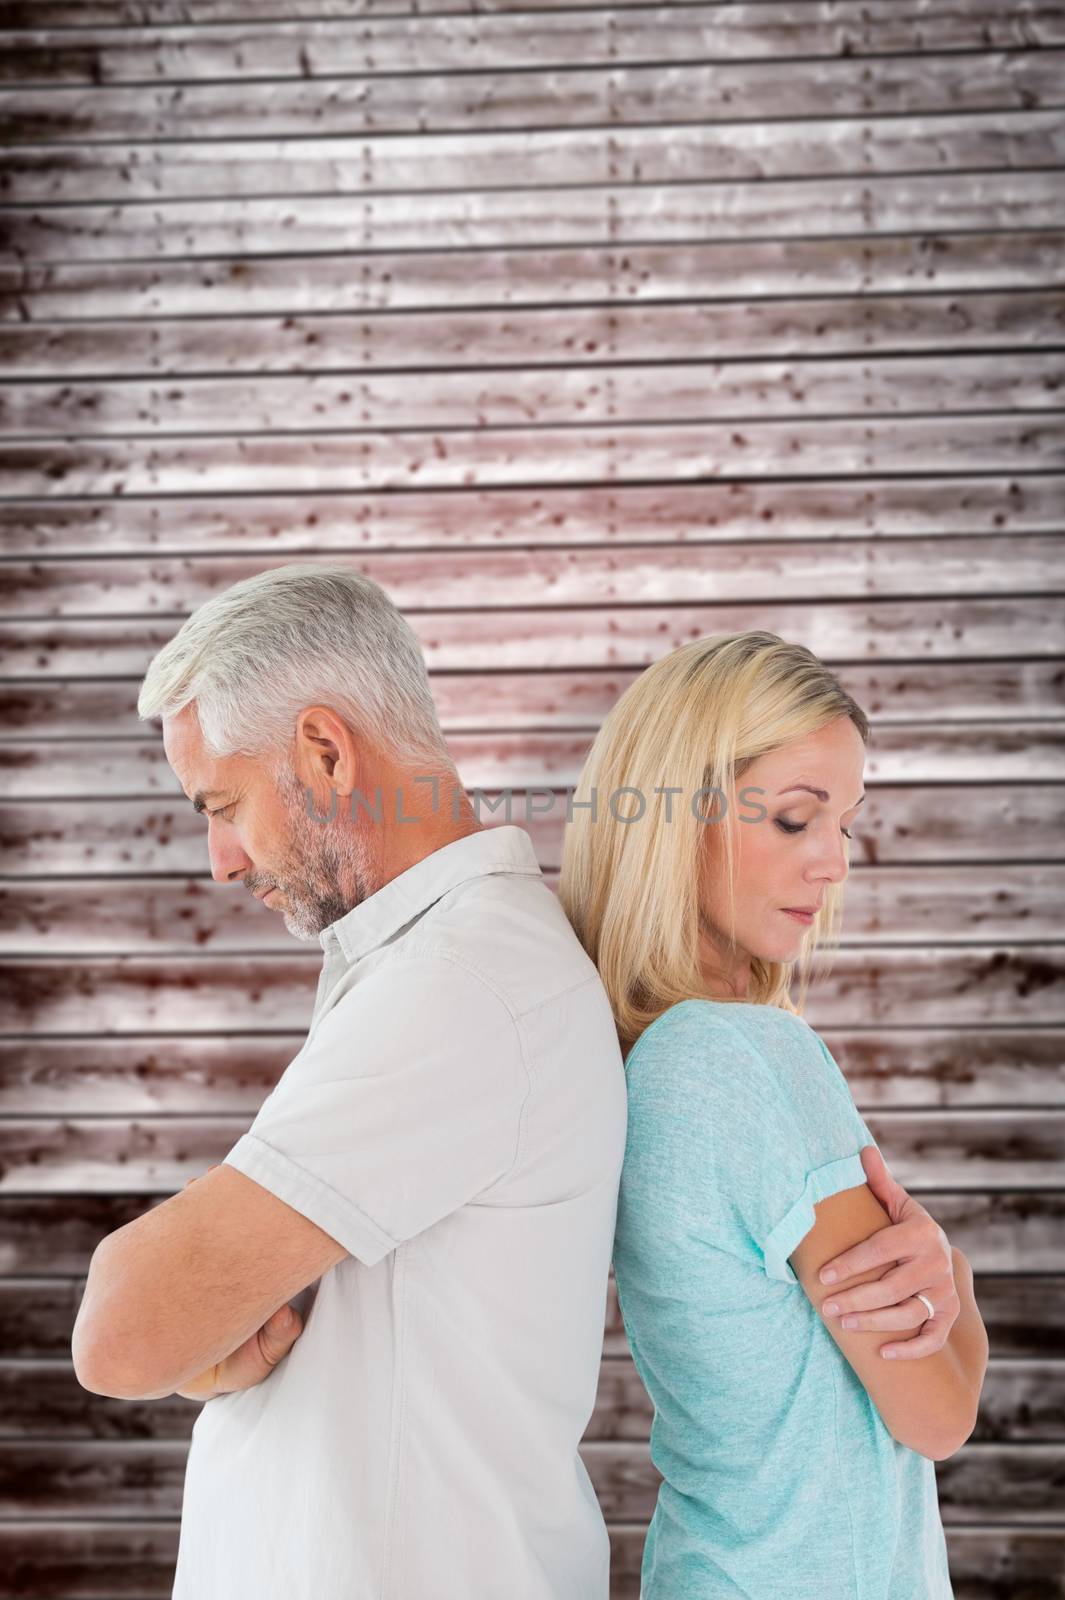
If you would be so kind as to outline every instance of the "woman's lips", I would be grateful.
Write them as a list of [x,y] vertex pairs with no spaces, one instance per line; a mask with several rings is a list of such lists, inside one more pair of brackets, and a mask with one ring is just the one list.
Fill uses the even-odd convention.
[[781,908],[785,914],[807,926],[811,925],[814,920],[814,914]]

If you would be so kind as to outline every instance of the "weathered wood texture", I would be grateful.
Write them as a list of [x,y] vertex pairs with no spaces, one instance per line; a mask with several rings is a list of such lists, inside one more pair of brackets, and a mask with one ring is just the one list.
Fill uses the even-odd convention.
[[[762,0],[736,4],[464,0],[0,0],[0,707],[0,1418],[0,1563],[4,1594],[65,1600],[148,1600],[169,1595],[192,1404],[109,1402],[75,1384],[69,1338],[94,1244],[224,1155],[299,1046],[313,1000],[316,958],[250,901],[210,882],[202,831],[134,703],[146,663],[194,605],[245,575],[288,559],[340,559],[382,582],[413,622],[456,759],[486,821],[524,824],[554,884],[568,796],[599,721],[645,665],[692,637],[755,626],[804,641],[834,665],[873,720],[865,811],[855,831],[844,943],[808,1004],[892,1167],[972,1259],[993,1354],[973,1440],[937,1470],[957,1600],[1065,1600],[1065,1071],[1065,708],[1065,404],[1065,2],[1057,0]],[[632,1365],[611,1284],[598,1400],[582,1449],[611,1528],[615,1600],[633,1600],[658,1478],[646,1450],[651,1408]]]

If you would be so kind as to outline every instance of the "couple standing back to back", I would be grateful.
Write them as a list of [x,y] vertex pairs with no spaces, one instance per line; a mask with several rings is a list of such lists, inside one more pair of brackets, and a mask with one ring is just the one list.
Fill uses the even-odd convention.
[[98,1394],[200,1400],[186,1471],[173,1600],[608,1600],[609,1534],[578,1447],[595,1403],[611,1259],[632,1356],[654,1405],[651,1456],[662,1479],[642,1558],[643,1600],[944,1600],[951,1592],[933,1468],[972,1432],[988,1350],[966,1258],[887,1171],[834,1059],[800,1014],[815,948],[837,938],[851,827],[859,812],[868,720],[831,673],[805,648],[760,631],[694,640],[648,668],[616,703],[596,737],[568,809],[558,897],[545,882],[526,831],[480,823],[447,750],[416,637],[380,586],[340,566],[292,563],[239,583],[201,606],[151,661],[137,709],[161,721],[166,755],[189,801],[206,816],[212,877],[252,893],[300,939],[321,942],[323,961],[308,1037],[222,1163],[97,1246],[72,1339],[77,1379]]

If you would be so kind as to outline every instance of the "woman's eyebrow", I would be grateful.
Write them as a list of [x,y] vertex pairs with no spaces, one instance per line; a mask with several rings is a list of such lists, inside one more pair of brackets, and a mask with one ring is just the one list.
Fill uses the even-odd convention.
[[[797,784],[777,792],[778,796],[786,793],[802,791],[815,795],[820,801],[825,802],[830,800],[829,792],[804,784]],[[866,794],[864,793],[855,803],[855,807],[861,804],[866,799]]]

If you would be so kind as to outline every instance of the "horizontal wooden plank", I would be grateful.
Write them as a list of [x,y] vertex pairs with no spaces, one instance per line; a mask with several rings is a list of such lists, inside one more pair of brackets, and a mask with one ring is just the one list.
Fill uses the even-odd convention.
[[[615,0],[607,7],[602,0],[519,0],[283,0],[187,0],[1,0],[0,27],[7,29],[55,29],[152,28],[152,32],[227,24],[276,24],[295,21],[348,20],[368,17],[484,14],[561,9],[611,13],[627,6],[647,7],[647,0]],[[813,17],[853,19],[855,8],[845,0],[802,0]],[[743,15],[763,4],[773,17],[785,16],[780,0],[748,0],[745,5],[719,5],[732,20]],[[664,18],[685,5],[705,6],[705,0],[667,0],[657,9]],[[1021,0],[1016,9],[1025,14],[1034,0]],[[840,49],[844,56],[851,54],[849,34]],[[861,21],[868,22],[873,8],[865,6]]]
[[10,323],[65,319],[289,315],[439,307],[449,315],[468,306],[562,306],[581,301],[621,305],[691,298],[694,283],[703,297],[734,298],[741,282],[746,305],[766,296],[975,291],[1059,285],[1065,280],[1065,234],[1041,218],[1028,230],[950,232],[940,218],[925,232],[879,236],[867,232],[835,238],[681,240],[667,245],[629,243],[623,248],[559,248],[540,241],[535,250],[428,250],[397,254],[377,248],[349,256],[340,251],[304,255],[289,241],[284,257],[109,262],[0,262],[0,319]]
[[[301,1032],[247,1035],[230,1032],[216,1037],[199,1033],[191,1039],[150,1035],[57,1038],[20,1036],[0,1040],[0,1116],[205,1115],[243,1114],[250,1120],[305,1041]],[[1065,1107],[1065,1032],[1057,1028],[1021,1024],[972,1030],[950,1025],[940,1029],[888,1025],[824,1029],[824,1041],[840,1064],[860,1110],[918,1108]],[[1065,1199],[1020,1195],[1011,1198],[992,1193],[959,1201],[951,1215],[966,1229],[966,1254],[978,1237],[985,1269],[1065,1271]]]
[[870,1110],[865,1120],[900,1182],[907,1187],[925,1186],[970,1188],[1054,1186],[1065,1172],[1065,1111],[1017,1111],[998,1108],[991,1110],[914,1111]]
[[[301,19],[316,21],[369,16],[456,15],[554,9],[598,11],[604,9],[604,0],[540,0],[532,7],[529,0],[373,0],[286,0],[282,11],[278,0],[0,0],[0,28],[12,30],[133,28],[210,27],[218,24],[279,23]],[[631,5],[645,6],[648,0],[612,0],[609,10]],[[704,4],[706,0],[663,0],[667,8],[688,4]],[[747,4],[779,4],[779,0],[747,0]],[[819,0],[803,0],[809,5]]]
[[[350,20],[354,18],[484,14],[562,9],[612,13],[627,6],[646,7],[648,0],[613,0],[608,7],[600,0],[527,0],[283,0],[197,0],[1,0],[0,27],[7,29],[61,29],[151,28],[153,32],[228,24],[278,24],[295,21]],[[799,0],[817,20],[844,18],[853,22],[855,7],[847,0]],[[746,4],[719,4],[731,21],[745,18],[750,10],[765,6],[771,17],[784,18],[787,10],[778,0],[746,0]],[[656,9],[664,19],[685,6],[705,7],[705,0],[666,0]],[[1015,10],[1026,15],[1035,0],[1019,0]],[[850,55],[853,41],[848,33],[841,44],[841,55]],[[860,20],[867,24],[876,8],[864,6]]]
[[324,195],[377,196],[432,191],[508,191],[508,201],[521,189],[686,183],[896,174],[910,172],[1058,168],[1065,164],[1065,120],[1060,109],[974,113],[821,119],[681,123],[671,109],[667,126],[587,128],[445,131],[332,138],[304,134],[292,140],[264,139],[63,146],[15,146],[0,154],[0,191],[9,202],[35,206],[158,203],[227,196],[305,198]]
[[[0,1360],[0,1439],[11,1442],[30,1441],[43,1435],[54,1442],[84,1440],[109,1443],[134,1438],[144,1441],[188,1442],[200,1407],[177,1394],[145,1402],[117,1400],[91,1393],[79,1385],[69,1360],[47,1358],[31,1362]],[[1065,1435],[1065,1361],[1000,1361],[992,1357],[985,1378],[972,1443],[1053,1443]],[[631,1359],[608,1358],[602,1362],[595,1407],[584,1436],[585,1442],[647,1443],[653,1412],[652,1404]]]
[[414,487],[458,488],[661,481],[663,490],[684,479],[853,475],[966,473],[982,465],[990,473],[1060,471],[1065,463],[1065,412],[1040,412],[936,417],[934,427],[924,417],[745,420],[734,424],[694,423],[419,431],[309,433],[202,437],[48,439],[0,442],[0,468],[9,496],[209,494]]
[[698,361],[845,355],[942,350],[1015,350],[1065,341],[1065,287],[989,293],[944,293],[678,303],[674,304],[407,312],[330,313],[280,318],[255,316],[228,320],[223,333],[216,317],[146,322],[142,320],[0,324],[0,367],[10,379],[147,375],[157,381],[164,375],[410,370],[419,372],[470,365],[520,368],[562,364],[573,369],[604,363]]
[[[1061,1359],[1060,1339],[1055,1339],[1065,1298],[1065,1246],[1065,1191],[976,1191],[952,1193],[922,1191],[922,1202],[971,1262],[978,1277],[978,1297],[996,1357]],[[175,1191],[116,1193],[113,1188],[105,1193],[0,1195],[0,1274],[0,1344],[7,1359],[41,1357],[70,1358],[70,1335],[92,1254],[100,1239],[144,1213]],[[607,1357],[629,1356],[612,1275],[608,1284],[605,1330]]]
[[1065,516],[1065,476],[1049,473],[1035,476],[782,481],[674,482],[667,487],[589,485],[578,488],[369,492],[346,494],[76,500],[0,500],[0,539],[9,555],[153,555],[192,552],[201,557],[229,552],[290,557],[322,551],[421,548],[497,549],[512,546],[659,544],[720,541],[889,538],[1060,532]]
[[[292,951],[299,945],[279,918],[254,902],[250,894],[223,893],[207,878],[163,880],[127,877],[0,884],[0,952],[14,955],[103,954]],[[1053,940],[1061,934],[1061,908],[1065,903],[1065,862],[1024,866],[996,863],[993,895],[988,893],[988,865],[872,868],[856,863],[847,882],[844,939],[847,944],[957,944],[977,941],[1015,944]],[[559,857],[564,808],[557,808],[553,856]],[[548,884],[558,886],[557,861],[543,863]],[[204,824],[198,819],[200,864],[206,853]],[[988,837],[989,854],[998,841]]]
[[[287,0],[282,11],[277,0],[0,0],[0,28],[13,30],[133,28],[208,27],[221,23],[278,23],[302,19],[315,21],[368,16],[455,15],[554,9],[601,11],[605,0],[540,0],[532,7],[529,0],[434,0],[430,5],[421,0]],[[629,5],[645,6],[648,0],[612,0],[610,11]],[[706,0],[665,0],[666,7],[702,3]],[[748,4],[776,3],[780,0],[748,0]]]
[[833,177],[681,184],[612,185],[507,191],[434,191],[419,195],[416,205],[407,194],[204,198],[133,204],[0,208],[0,250],[17,259],[44,261],[151,259],[283,252],[453,249],[645,244],[713,237],[723,239],[910,232],[920,230],[1063,228],[1065,199],[1059,171],[1005,171]]
[[[0,1120],[0,1192],[7,1194],[61,1194],[159,1189],[174,1191],[224,1157],[248,1126],[247,1117],[165,1116],[50,1119],[30,1116]],[[1061,1182],[1065,1152],[1065,1110],[933,1109],[907,1111],[880,1108],[866,1112],[866,1122],[898,1182],[911,1189],[1050,1189]],[[61,1031],[70,1005],[64,987],[97,977],[114,992],[116,985],[102,963],[69,961],[72,984],[52,983],[55,1032]],[[218,1023],[212,1004],[221,984],[202,981],[186,962],[173,961],[173,977],[205,1000],[201,1026]],[[254,986],[266,960],[243,963],[242,970]],[[154,967],[149,978],[165,990],[169,980]],[[42,988],[46,983],[39,964],[28,976]],[[219,958],[223,978],[234,979],[228,960]],[[231,1015],[240,1011],[240,1002],[231,991]],[[28,973],[25,963],[12,964],[17,976]],[[148,980],[147,963],[140,962],[138,971]],[[4,1022],[10,1019],[10,1006],[4,1003]],[[99,1026],[98,1019],[86,1019],[86,1026]],[[143,1010],[153,1003],[146,991]],[[165,1004],[165,994],[156,1001],[158,1010]],[[259,1025],[277,1025],[272,1017]]]
[[[924,1029],[894,1029],[890,1024],[876,1029],[825,1029],[825,1041],[844,1072],[855,1101],[865,1112],[880,1107],[939,1105],[954,1107],[997,1104],[1059,1106],[1065,1097],[1065,1059],[1053,1028],[1034,1030],[1025,1026],[972,1033],[954,1027],[939,1033]],[[995,1237],[1011,1238],[1020,1219],[1011,1210],[1006,1221],[994,1195],[987,1195],[988,1211],[964,1213],[974,1231],[978,1227],[986,1249],[991,1250]],[[1051,1270],[1032,1236],[1014,1259],[1004,1254],[995,1261],[1018,1270]],[[1024,1224],[1036,1225],[1035,1213],[1023,1217]],[[934,1209],[940,1216],[940,1196]],[[1065,1251],[1065,1231],[1059,1240]],[[1023,1198],[1017,1200],[1023,1213]]]
[[[373,0],[284,0],[283,9],[279,0],[0,0],[0,28],[13,29],[153,28],[209,27],[221,23],[277,23],[303,19],[315,21],[369,16],[456,15],[554,9],[602,11],[604,0],[537,0],[533,7],[528,0]],[[610,11],[629,5],[645,6],[648,0],[612,0]],[[705,3],[705,0],[665,0],[666,7]],[[747,0],[747,4],[779,4],[779,0]]]
[[[925,662],[917,675],[908,664],[849,664],[841,670],[846,687],[878,728],[895,723],[1060,719],[1065,713],[1065,665],[1052,660]],[[635,668],[618,671],[432,672],[428,680],[444,733],[531,729],[550,731],[596,728],[640,674]],[[33,736],[46,739],[143,737],[150,726],[139,719],[136,708],[141,679],[0,680],[0,741]]]
[[794,117],[845,117],[1042,108],[1060,105],[1063,64],[1059,50],[870,57],[858,74],[848,58],[807,60],[799,73],[791,62],[746,61],[552,70],[244,82],[236,95],[229,83],[103,85],[8,89],[0,99],[0,140],[8,145],[80,141],[211,140],[313,134],[319,137],[408,132],[651,124],[705,120],[715,109],[730,120]]
[[[1065,776],[1065,740],[1061,723],[1047,720],[1028,723],[957,724],[938,727],[886,726],[870,739],[864,772],[869,783],[908,781],[925,785],[967,782],[1061,783]],[[8,799],[39,800],[133,797],[182,799],[183,790],[169,763],[154,723],[147,737],[137,740],[72,740],[47,745],[35,740],[0,742],[0,788]],[[594,733],[542,732],[454,734],[447,742],[467,788],[525,790],[538,786],[548,792],[528,803],[542,815],[565,815],[565,800],[560,803],[554,792],[577,785]],[[405,801],[399,785],[382,795],[382,817],[394,822],[415,790],[408,785]],[[862,817],[854,824],[854,860],[861,859],[860,843],[873,826]],[[599,810],[608,811],[609,792],[599,795]],[[691,794],[673,798],[676,805],[691,804]],[[669,803],[650,794],[645,805]],[[517,819],[512,795],[511,820]]]
[[[0,1558],[7,1570],[17,1572],[18,1600],[118,1600],[170,1600],[179,1536],[178,1520],[137,1516],[134,1520],[73,1521],[53,1518],[0,1525]],[[954,1600],[1062,1600],[1065,1590],[1065,1536],[1060,1529],[995,1525],[984,1528],[947,1526],[946,1537]],[[611,1551],[611,1600],[638,1600],[640,1565],[646,1527],[608,1523]]]
[[321,958],[308,948],[305,953],[256,956],[253,974],[248,961],[240,957],[212,957],[210,961],[170,957],[154,962],[140,958],[108,960],[79,958],[76,962],[9,959],[0,970],[0,1031],[54,1035],[120,1031],[123,1016],[137,1032],[169,1032],[182,1029],[215,1033],[234,1024],[246,1030],[308,1030]]
[[[302,1032],[272,1036],[171,1038],[0,1039],[0,1116],[54,1114],[245,1114],[252,1118],[304,1041]],[[1038,1085],[1038,1095],[1045,1104],[1055,1096],[1055,1068],[1045,1057],[1055,1041],[1065,1042],[1063,1033],[1023,1032],[1002,1048],[1009,1082],[1021,1080]],[[995,1070],[988,1061],[988,1084],[996,1083]],[[17,1269],[0,1261],[0,1271]],[[1065,1271],[1065,1249],[1060,1270]]]
[[991,0],[969,0],[964,8],[921,0],[852,0],[800,14],[785,0],[778,4],[626,8],[590,14],[534,11],[472,16],[460,26],[451,15],[379,16],[191,28],[19,32],[11,37],[0,73],[2,81],[64,84],[305,77],[425,71],[499,70],[573,64],[621,66],[629,63],[875,55],[916,51],[1031,47],[1065,43],[1065,21],[1058,6],[1023,0],[1004,11]]
[[[1026,656],[1058,661],[1065,608],[1054,595],[982,600],[977,598],[833,603],[764,601],[706,606],[633,606],[593,608],[406,613],[431,673],[442,671],[500,671],[643,667],[691,639],[717,633],[763,628],[807,645],[827,663],[941,662]],[[42,681],[61,676],[126,677],[143,674],[152,655],[174,636],[182,617],[159,619],[59,619],[0,622],[0,677]]]
[[29,380],[0,388],[0,426],[8,440],[77,433],[81,438],[226,433],[238,417],[244,438],[265,432],[349,430],[359,441],[380,429],[442,429],[450,442],[456,430],[541,427],[734,422],[741,428],[793,417],[806,426],[821,418],[876,418],[909,413],[950,416],[956,431],[965,413],[1040,412],[1060,407],[1065,387],[1065,359],[1058,351],[1012,351],[943,355],[898,355],[758,361],[608,364],[592,368],[432,370],[385,374],[360,367],[345,373],[297,374],[255,373],[202,378]]
[[[958,866],[979,864],[987,880],[997,883],[1012,863],[1060,860],[1065,814],[1065,788],[1059,784],[978,784],[870,784],[876,794],[853,845],[851,861],[900,870],[923,866],[937,871],[937,886]],[[185,801],[160,796],[153,799],[105,798],[0,803],[0,869],[15,885],[21,878],[68,879],[73,875],[112,876],[123,887],[128,878],[155,873],[207,881],[206,826]],[[468,792],[477,817],[488,826],[511,822],[529,831],[542,862],[559,863],[568,792],[514,789],[508,791],[470,786]],[[196,927],[203,912],[200,897],[192,921]]]
[[[6,1517],[154,1516],[179,1514],[188,1448],[185,1443],[114,1440],[102,1442],[64,1441],[60,1442],[8,1442],[0,1460],[0,1515]],[[1053,1522],[1060,1516],[1061,1445],[1029,1444],[1016,1446],[971,1443],[935,1468],[943,1522],[1009,1517],[1026,1523]],[[660,1480],[646,1448],[636,1444],[583,1443],[579,1449],[606,1519],[645,1522],[652,1514]]]
[[[454,549],[438,553],[329,552],[321,561],[330,566],[342,555],[344,566],[382,585],[402,611],[461,608],[475,594],[482,609],[743,601],[786,583],[791,594],[817,596],[823,601],[939,594],[959,602],[966,596],[1065,594],[1065,541],[1060,534],[1000,536],[860,540],[823,542],[693,543],[605,548]],[[124,558],[6,561],[0,616],[146,616],[190,612],[216,594],[265,570],[262,556],[138,556]]]
[[[307,1029],[322,955],[308,949],[307,955],[261,953],[251,959],[229,955],[151,957],[9,958],[0,972],[0,1032],[54,1036],[91,1033],[216,1032]],[[806,1012],[813,1027],[896,1026],[901,1015],[913,1026],[1017,1026],[1060,1026],[1065,1019],[1065,945],[1046,944],[1015,946],[844,948],[837,952],[833,969],[814,984]]]

